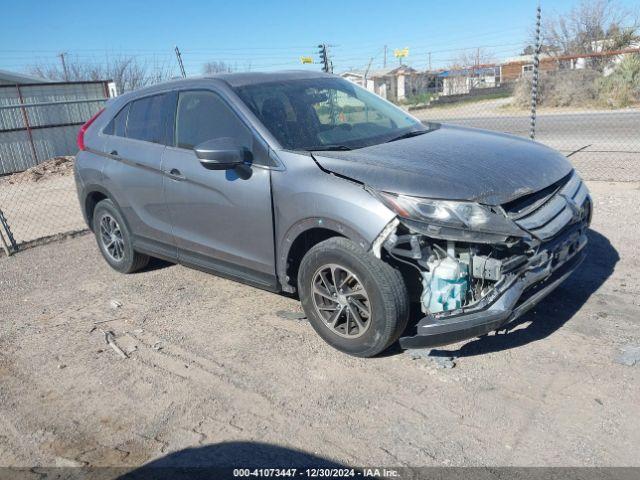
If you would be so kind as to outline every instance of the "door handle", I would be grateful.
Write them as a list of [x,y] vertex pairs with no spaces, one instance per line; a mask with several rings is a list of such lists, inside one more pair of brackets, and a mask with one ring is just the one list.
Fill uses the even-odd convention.
[[115,156],[116,156],[117,158],[118,154],[117,150],[112,150],[110,153],[110,155]]
[[176,169],[177,168],[172,168],[167,174],[169,177],[175,180],[185,180],[186,177],[181,174],[180,170]]

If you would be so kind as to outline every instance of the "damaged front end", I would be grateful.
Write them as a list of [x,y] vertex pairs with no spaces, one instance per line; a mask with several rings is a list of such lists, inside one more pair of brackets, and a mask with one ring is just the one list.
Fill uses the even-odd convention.
[[383,231],[373,244],[372,253],[401,268],[414,299],[419,301],[425,315],[417,324],[414,334],[400,339],[402,348],[412,348],[442,345],[482,335],[507,325],[531,308],[561,283],[583,260],[592,208],[587,188],[576,173],[572,172],[561,180],[538,192],[524,196],[500,206],[486,206],[471,202],[432,200],[372,192],[399,215]]

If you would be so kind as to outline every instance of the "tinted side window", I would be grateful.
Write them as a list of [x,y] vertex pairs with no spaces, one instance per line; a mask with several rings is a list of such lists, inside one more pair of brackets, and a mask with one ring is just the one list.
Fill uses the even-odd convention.
[[165,143],[165,136],[168,113],[165,107],[167,95],[154,95],[156,96],[147,97],[131,102],[129,112],[126,129],[126,137],[156,143]]
[[252,134],[246,126],[228,106],[215,93],[204,91],[180,92],[178,101],[176,121],[176,145],[181,148],[191,149],[205,141],[225,137],[235,138],[241,145],[251,148],[252,144]]
[[129,108],[129,104],[127,104],[108,124],[103,131],[106,134],[110,135],[114,135],[124,137],[125,133],[127,119]]

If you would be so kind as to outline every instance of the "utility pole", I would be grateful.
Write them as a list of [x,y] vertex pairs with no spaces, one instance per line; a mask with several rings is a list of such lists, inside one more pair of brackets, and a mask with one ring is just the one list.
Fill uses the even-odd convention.
[[429,52],[428,55],[428,70],[431,71],[432,67],[431,60],[432,52]]
[[69,81],[69,77],[67,68],[65,60],[65,56],[66,54],[65,52],[61,52],[58,56],[60,57],[63,71],[64,79],[64,80],[68,82]]
[[[368,74],[370,70],[374,57],[371,57],[368,64],[364,74],[363,80],[364,84],[363,86],[366,90],[367,88],[367,80]],[[368,111],[367,109],[367,113],[368,115]]]
[[384,55],[383,64],[383,68],[386,69],[387,65],[387,45],[384,45]]
[[186,79],[186,74],[183,63],[180,51],[178,47],[179,46],[175,46],[175,51],[176,57],[178,62],[182,77]]

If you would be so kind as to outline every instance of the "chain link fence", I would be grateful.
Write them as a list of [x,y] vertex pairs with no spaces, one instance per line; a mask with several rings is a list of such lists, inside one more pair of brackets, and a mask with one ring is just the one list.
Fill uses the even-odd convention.
[[[562,57],[543,56],[540,61],[536,111],[535,140],[558,150],[569,157],[584,179],[623,182],[640,181],[640,49],[630,49],[626,52]],[[427,108],[410,108],[413,114],[425,121],[437,121],[503,132],[525,137],[530,136],[532,65],[532,58],[520,57],[499,66],[496,71],[495,82],[501,84],[501,90],[483,86],[481,75],[474,75],[473,69],[447,73],[443,92],[435,93]],[[453,82],[469,86],[466,92],[448,96],[446,86]]]
[[[79,126],[99,109],[109,95],[108,84],[102,82],[95,85],[77,85],[63,96],[50,95],[28,96],[26,87],[0,87],[0,175],[0,231],[4,242],[11,248],[86,228],[79,209],[72,172],[72,157],[63,156],[75,153],[75,136]],[[640,181],[640,48],[621,51],[571,56],[540,56],[537,87],[535,139],[567,155],[585,180],[629,182]],[[519,56],[494,65],[477,65],[446,70],[421,72],[404,66],[366,77],[351,71],[342,76],[398,103],[422,120],[448,123],[530,137],[534,56]]]
[[102,107],[104,103],[113,93],[113,87],[109,81],[8,85],[0,86],[0,237],[0,243],[6,254],[22,245],[59,235],[81,230],[85,228],[76,196],[73,175],[73,157],[69,156],[77,151],[76,138],[79,127]]

